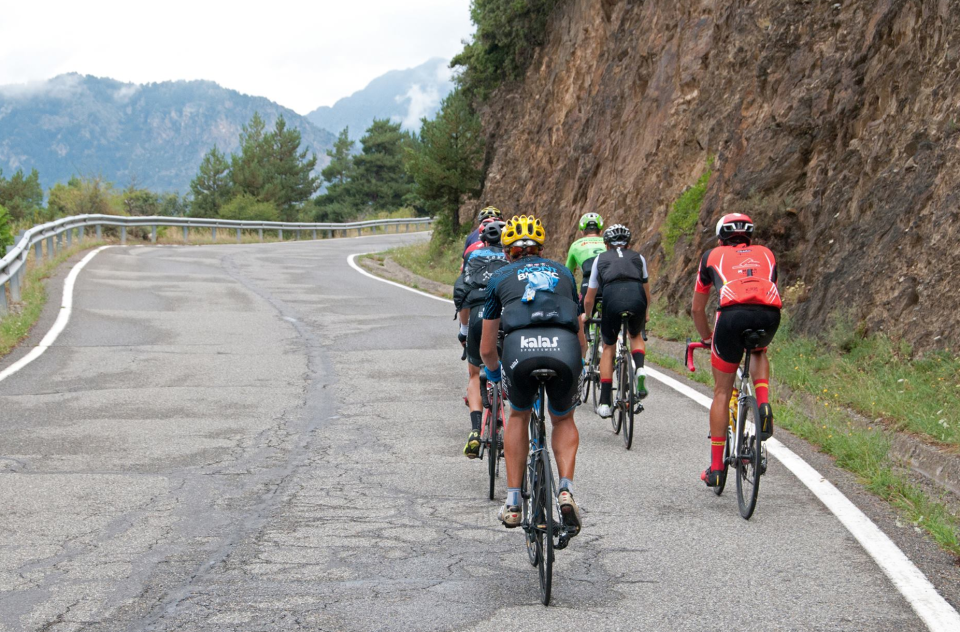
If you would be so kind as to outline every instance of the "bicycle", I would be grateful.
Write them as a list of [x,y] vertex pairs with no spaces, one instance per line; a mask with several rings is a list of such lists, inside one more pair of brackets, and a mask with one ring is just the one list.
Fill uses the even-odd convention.
[[[750,520],[755,510],[759,491],[760,477],[766,472],[767,460],[766,451],[762,438],[757,431],[760,421],[759,410],[750,377],[750,360],[754,349],[758,348],[759,342],[767,333],[763,330],[745,330],[741,335],[741,344],[746,350],[743,366],[738,368],[734,392],[731,402],[730,420],[727,428],[723,467],[718,486],[713,488],[715,495],[721,495],[725,487],[729,465],[735,466],[738,507],[742,518]],[[691,372],[696,370],[693,361],[693,352],[697,349],[709,349],[711,345],[701,342],[692,342],[688,338],[684,362]]]
[[[617,341],[615,363],[616,388],[617,394],[613,404],[613,414],[611,418],[614,433],[619,434],[623,429],[622,437],[627,450],[631,449],[634,433],[634,421],[635,415],[645,410],[636,392],[636,371],[630,351],[627,321],[633,315],[632,312],[625,312],[621,315],[622,319],[620,336]],[[647,341],[647,334],[645,329],[641,332],[643,340]]]
[[503,457],[503,431],[505,416],[502,392],[500,383],[487,383],[486,379],[481,374],[481,392],[486,394],[484,405],[484,414],[481,431],[479,459],[487,458],[489,482],[489,499],[494,501],[496,480],[499,474],[500,462]]
[[541,602],[547,607],[551,597],[554,551],[565,549],[576,530],[564,526],[556,506],[555,484],[552,472],[545,428],[545,384],[557,374],[552,369],[536,369],[530,375],[539,382],[539,394],[530,417],[529,428],[529,452],[525,476],[521,485],[521,495],[523,502],[521,527],[525,533],[528,558],[531,564],[538,568]]
[[593,405],[595,413],[599,402],[600,381],[599,365],[602,343],[600,339],[599,328],[600,319],[596,318],[591,318],[584,321],[589,340],[584,367],[584,375],[581,388],[581,403],[586,404],[589,400],[590,392],[593,391]]

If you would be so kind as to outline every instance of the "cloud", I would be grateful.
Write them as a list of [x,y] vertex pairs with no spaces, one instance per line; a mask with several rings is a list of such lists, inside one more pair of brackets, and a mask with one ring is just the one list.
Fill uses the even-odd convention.
[[434,113],[439,107],[441,99],[438,87],[430,84],[425,90],[418,84],[414,84],[405,95],[396,97],[398,103],[409,101],[407,112],[401,120],[402,127],[409,130],[418,131],[421,125],[421,119]]
[[68,99],[74,96],[81,90],[83,77],[78,74],[71,74],[61,75],[52,79],[18,84],[12,84],[0,86],[0,96],[13,99],[26,99],[37,97]]
[[141,86],[137,84],[127,84],[115,91],[113,95],[114,100],[120,103],[125,103],[128,101],[140,91]]

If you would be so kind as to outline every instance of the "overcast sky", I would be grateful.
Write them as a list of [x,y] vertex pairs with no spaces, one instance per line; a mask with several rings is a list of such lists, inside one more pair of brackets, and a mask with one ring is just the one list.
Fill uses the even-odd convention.
[[433,57],[449,58],[461,50],[461,42],[474,31],[469,19],[469,0],[207,0],[166,0],[162,2],[132,2],[128,0],[30,0],[4,3],[0,24],[0,85],[41,81],[69,71],[140,83],[182,79],[207,79],[248,94],[264,96],[303,114],[363,88],[369,81],[390,70],[414,67]]

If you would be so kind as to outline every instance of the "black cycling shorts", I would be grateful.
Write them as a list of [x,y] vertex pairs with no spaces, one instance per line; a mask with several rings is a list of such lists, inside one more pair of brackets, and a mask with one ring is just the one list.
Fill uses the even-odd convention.
[[764,330],[765,334],[759,341],[757,351],[764,351],[774,337],[780,323],[781,314],[779,309],[773,307],[753,305],[739,305],[727,307],[718,311],[713,336],[711,359],[712,366],[720,371],[728,374],[736,372],[744,353],[741,335],[746,330]]
[[539,381],[530,375],[535,369],[552,369],[558,375],[546,383],[547,407],[552,414],[563,415],[580,404],[580,382],[582,374],[581,348],[578,336],[570,330],[556,327],[538,327],[516,330],[507,335],[503,344],[503,386],[512,408],[523,412],[532,408],[538,395]]
[[482,361],[480,355],[480,343],[482,332],[483,322],[482,313],[484,305],[481,304],[470,308],[468,324],[468,330],[466,346],[467,360],[470,364],[477,367],[482,366]]
[[600,328],[602,340],[605,345],[615,345],[619,335],[622,321],[621,315],[626,312],[632,313],[627,319],[628,332],[632,336],[639,335],[644,328],[647,308],[646,297],[642,284],[635,282],[611,283],[604,288],[604,297]]

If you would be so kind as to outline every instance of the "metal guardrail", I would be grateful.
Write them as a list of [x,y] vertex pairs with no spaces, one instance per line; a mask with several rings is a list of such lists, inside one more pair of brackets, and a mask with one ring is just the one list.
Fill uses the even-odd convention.
[[84,239],[86,227],[94,227],[98,241],[102,236],[102,226],[120,227],[120,244],[126,244],[127,229],[131,227],[151,227],[151,242],[156,243],[158,227],[182,227],[184,241],[188,241],[189,229],[210,229],[215,241],[217,229],[235,230],[240,244],[242,231],[257,231],[262,242],[264,231],[276,231],[282,240],[284,231],[293,232],[299,240],[303,231],[310,231],[311,239],[318,239],[318,231],[324,238],[345,237],[356,229],[358,237],[365,228],[388,233],[391,226],[397,234],[403,225],[408,233],[411,226],[423,226],[425,230],[433,223],[433,218],[404,218],[345,223],[260,222],[201,218],[153,216],[135,217],[104,215],[79,215],[60,219],[33,227],[18,234],[14,245],[8,247],[5,255],[0,261],[0,316],[8,311],[7,286],[13,302],[20,302],[26,261],[32,247],[35,251],[35,261],[43,261],[45,241],[46,256],[52,260],[64,246],[71,247],[75,231],[79,240]]

